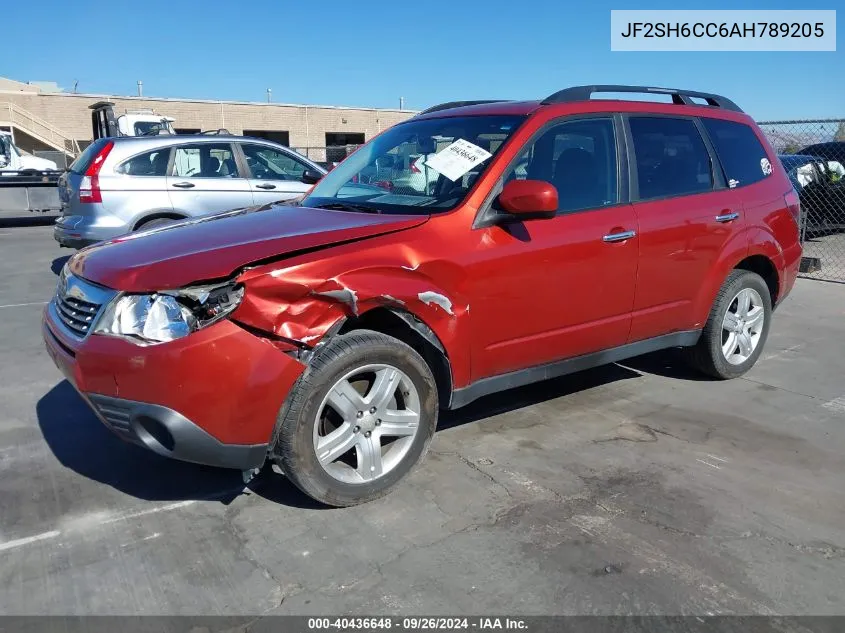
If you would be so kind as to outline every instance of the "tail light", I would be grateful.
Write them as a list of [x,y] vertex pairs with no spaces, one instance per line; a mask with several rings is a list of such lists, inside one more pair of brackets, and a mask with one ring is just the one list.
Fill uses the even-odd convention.
[[796,224],[800,227],[801,223],[801,212],[800,199],[797,193],[793,190],[784,195],[784,200]]
[[102,166],[114,146],[114,141],[107,141],[89,164],[83,176],[79,186],[78,194],[80,203],[98,203],[102,202],[102,198],[98,176]]
[[420,159],[417,159],[411,163],[409,169],[411,173],[415,173],[418,174],[422,172],[419,169],[416,164]]

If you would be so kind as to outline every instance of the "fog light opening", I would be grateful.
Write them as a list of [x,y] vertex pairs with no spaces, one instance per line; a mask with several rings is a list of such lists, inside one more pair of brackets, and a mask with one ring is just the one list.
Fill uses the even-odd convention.
[[145,437],[141,436],[145,443],[152,441],[156,442],[162,448],[168,452],[172,452],[175,447],[175,441],[169,430],[159,421],[146,415],[140,415],[135,418],[135,421],[141,431],[149,437]]

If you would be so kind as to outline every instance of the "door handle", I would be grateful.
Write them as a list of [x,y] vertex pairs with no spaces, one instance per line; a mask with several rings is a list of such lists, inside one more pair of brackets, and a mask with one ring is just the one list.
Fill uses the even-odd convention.
[[722,223],[727,223],[737,219],[739,217],[739,213],[735,212],[731,212],[718,215],[715,218],[716,221]]
[[179,182],[177,183],[173,183],[172,186],[174,187],[186,189],[195,187],[194,183],[186,182]]
[[267,190],[275,189],[276,187],[275,185],[267,183],[263,183],[261,184],[254,185],[256,186],[256,188]]
[[636,236],[636,231],[622,231],[624,232],[613,233],[606,235],[602,238],[605,243],[612,243],[625,241],[632,238]]

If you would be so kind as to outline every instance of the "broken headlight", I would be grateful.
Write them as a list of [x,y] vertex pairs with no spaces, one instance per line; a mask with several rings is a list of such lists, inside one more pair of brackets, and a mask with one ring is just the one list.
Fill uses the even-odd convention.
[[122,294],[115,298],[106,309],[95,327],[94,333],[132,338],[141,343],[160,343],[180,338],[223,319],[237,308],[243,297],[244,287],[228,282],[224,284],[198,286],[149,294]]

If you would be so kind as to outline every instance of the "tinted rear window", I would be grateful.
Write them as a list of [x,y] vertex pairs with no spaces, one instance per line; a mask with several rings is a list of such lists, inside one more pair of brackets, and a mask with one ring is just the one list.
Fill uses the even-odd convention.
[[742,186],[752,184],[761,180],[771,173],[771,168],[766,151],[753,130],[745,124],[728,121],[712,119],[701,119],[715,147],[716,152],[725,172],[730,187]]
[[713,190],[710,156],[694,122],[689,119],[677,119],[666,117],[638,117],[630,117],[629,122],[636,158],[639,199],[643,200],[699,193]]
[[101,138],[91,143],[73,162],[69,167],[69,171],[78,174],[84,174],[92,160],[98,153],[102,147],[110,139]]
[[134,157],[124,162],[113,170],[118,173],[136,176],[155,176],[162,177],[167,175],[167,168],[170,151],[170,147],[166,147],[142,154]]

